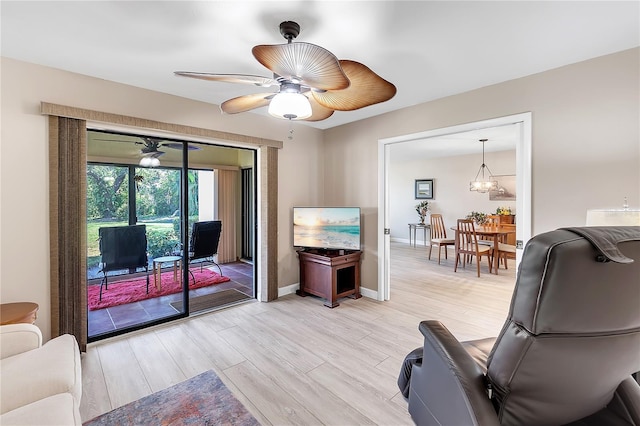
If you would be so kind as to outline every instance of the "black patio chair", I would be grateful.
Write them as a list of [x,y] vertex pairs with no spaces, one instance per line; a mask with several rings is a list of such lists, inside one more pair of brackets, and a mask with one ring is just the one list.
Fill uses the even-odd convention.
[[99,228],[99,245],[101,256],[101,263],[102,267],[100,271],[104,274],[102,281],[101,279],[99,300],[101,300],[103,284],[108,291],[108,277],[107,273],[111,271],[140,268],[144,267],[146,272],[146,291],[149,292],[149,284],[146,231],[146,225],[132,225],[128,226],[106,227]]
[[[203,221],[193,223],[189,246],[189,262],[195,260],[204,259],[200,264],[202,272],[203,263],[208,261],[216,265],[219,270],[221,276],[223,276],[220,265],[214,260],[214,256],[217,255],[221,232],[221,221]],[[189,267],[189,271],[195,283],[195,277]]]

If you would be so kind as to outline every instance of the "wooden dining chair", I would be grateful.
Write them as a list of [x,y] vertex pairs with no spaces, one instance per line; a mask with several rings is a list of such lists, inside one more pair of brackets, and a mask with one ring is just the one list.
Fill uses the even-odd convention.
[[448,259],[447,250],[447,246],[455,246],[455,240],[447,238],[446,230],[443,219],[441,214],[431,214],[430,219],[430,244],[428,258],[430,261],[432,249],[434,246],[438,247],[438,264],[440,264],[441,256],[441,248],[444,247],[445,251],[445,259]]
[[[515,259],[516,249],[515,245],[507,244],[507,234],[503,234],[499,236],[499,242],[498,253],[492,253],[496,260],[494,267],[499,268],[501,261],[506,269],[508,269],[507,262],[508,259]],[[498,228],[502,228],[502,215],[489,215],[487,218],[487,226],[493,226]],[[484,242],[479,241],[479,244],[493,245],[493,240]]]
[[496,259],[497,260],[495,268],[499,268],[501,259],[506,270],[508,269],[507,264],[508,259],[515,259],[516,251],[516,246],[514,245],[499,242],[498,247],[498,251]]
[[[487,215],[484,224],[481,226],[490,227],[499,227],[499,220],[497,215]],[[492,246],[494,245],[493,237],[489,236],[485,236],[481,235],[482,236],[478,236],[478,244]]]
[[475,229],[473,220],[467,219],[457,219],[457,227],[455,247],[456,256],[455,263],[454,272],[457,272],[458,263],[461,262],[464,268],[468,258],[472,261],[474,255],[476,259],[477,273],[480,278],[480,264],[482,256],[487,256],[489,272],[492,273],[492,257],[493,247],[485,245],[478,244],[478,238]]

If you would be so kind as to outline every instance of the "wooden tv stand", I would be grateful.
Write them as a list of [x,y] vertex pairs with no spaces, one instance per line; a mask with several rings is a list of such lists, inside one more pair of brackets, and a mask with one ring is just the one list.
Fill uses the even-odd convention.
[[360,263],[361,251],[345,250],[328,250],[306,249],[298,252],[300,269],[300,289],[295,292],[302,297],[310,294],[325,298],[324,305],[331,308],[339,306],[337,299],[342,297],[351,296],[355,299],[360,298]]

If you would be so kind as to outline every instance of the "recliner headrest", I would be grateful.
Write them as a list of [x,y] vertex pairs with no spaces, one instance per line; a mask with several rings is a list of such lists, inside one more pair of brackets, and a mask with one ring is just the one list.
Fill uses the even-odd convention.
[[[640,227],[609,227],[605,229],[585,228],[561,229],[537,235],[527,242],[520,265],[509,317],[534,335],[549,333],[604,333],[640,327],[640,311],[637,304],[640,299]],[[616,259],[608,262],[598,258]],[[583,233],[589,234],[591,238],[584,237]]]
[[579,235],[591,242],[591,244],[601,252],[605,259],[619,263],[632,263],[634,260],[624,255],[618,248],[618,243],[626,241],[635,241],[640,240],[640,227],[578,227],[560,228],[570,231]]

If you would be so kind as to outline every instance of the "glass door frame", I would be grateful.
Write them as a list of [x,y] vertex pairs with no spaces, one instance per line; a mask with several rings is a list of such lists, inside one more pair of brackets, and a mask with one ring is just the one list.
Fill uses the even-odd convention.
[[[87,332],[87,342],[90,343],[157,325],[184,318],[189,317],[189,273],[188,250],[182,249],[182,293],[183,311],[153,319],[99,334],[91,335]],[[182,152],[182,167],[158,167],[164,169],[178,170],[180,174],[180,218],[181,222],[180,237],[180,243],[182,247],[187,247],[188,243],[188,206],[188,167],[185,173],[185,165],[188,165],[188,152],[187,143],[184,141]],[[137,190],[135,184],[135,169],[144,167],[135,164],[108,162],[87,161],[85,166],[94,165],[124,167],[128,168],[128,225],[135,225],[137,221]],[[87,330],[89,322],[87,314]],[[149,259],[150,260],[153,266],[153,259]]]

